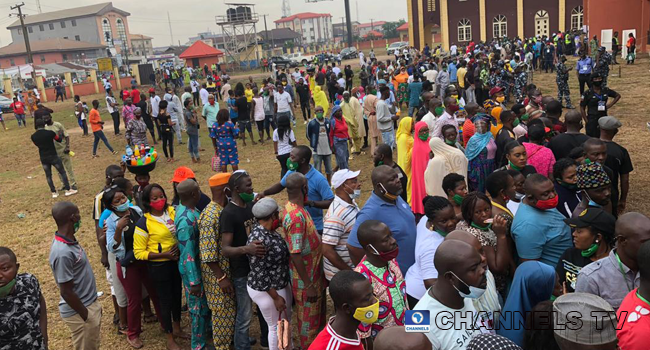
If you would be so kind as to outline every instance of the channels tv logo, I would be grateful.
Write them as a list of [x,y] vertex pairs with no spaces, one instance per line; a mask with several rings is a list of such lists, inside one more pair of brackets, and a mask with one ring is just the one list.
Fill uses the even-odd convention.
[[428,310],[406,310],[405,321],[405,332],[416,332],[425,333],[430,331],[430,315]]

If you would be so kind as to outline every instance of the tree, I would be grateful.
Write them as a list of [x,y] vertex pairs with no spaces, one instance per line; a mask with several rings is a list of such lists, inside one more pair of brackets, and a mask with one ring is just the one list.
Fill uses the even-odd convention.
[[389,39],[390,38],[395,38],[399,36],[399,33],[397,32],[397,28],[405,23],[406,23],[404,19],[400,19],[399,21],[393,22],[387,22],[384,24],[382,26],[383,33],[385,38]]

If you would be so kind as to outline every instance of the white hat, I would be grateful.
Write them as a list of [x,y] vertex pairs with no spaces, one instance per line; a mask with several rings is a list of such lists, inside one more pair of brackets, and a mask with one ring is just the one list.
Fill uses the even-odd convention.
[[331,179],[331,183],[333,188],[335,189],[341,186],[347,180],[355,178],[360,174],[360,171],[352,171],[348,169],[343,169],[334,173]]

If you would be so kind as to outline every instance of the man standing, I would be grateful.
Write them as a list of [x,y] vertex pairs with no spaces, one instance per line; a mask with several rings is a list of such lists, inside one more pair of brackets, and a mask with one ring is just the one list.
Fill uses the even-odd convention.
[[575,110],[572,110],[565,114],[565,124],[567,131],[553,137],[549,142],[548,146],[552,151],[556,160],[568,157],[569,153],[576,147],[581,146],[590,137],[580,132],[583,127],[581,113]]
[[[603,86],[603,76],[595,72],[591,77],[593,86],[582,95],[580,106],[582,117],[586,124],[586,134],[591,137],[599,137],[600,135],[598,127],[598,122],[600,118],[608,115],[607,113],[610,108],[620,100],[621,95],[615,91]],[[610,97],[614,99],[608,103]]]
[[275,110],[276,118],[279,120],[281,116],[286,116],[290,117],[295,127],[295,120],[293,116],[293,101],[290,94],[285,90],[285,86],[281,84],[277,84],[277,91],[274,95],[275,106]]
[[565,103],[564,107],[570,109],[574,108],[571,103],[569,85],[568,86],[569,72],[573,68],[567,68],[565,64],[567,60],[563,54],[559,61],[556,65],[556,81],[558,88],[558,101],[562,103],[562,98],[564,97],[566,103]]
[[329,118],[325,117],[322,106],[315,106],[315,118],[308,123],[306,135],[312,149],[314,163],[313,164],[315,169],[322,174],[321,164],[324,164],[327,180],[329,183],[332,175],[331,162],[332,149],[329,141],[330,123]]
[[605,47],[600,47],[598,50],[598,54],[596,57],[594,71],[595,73],[599,73],[602,77],[603,82],[602,86],[607,87],[608,76],[610,70],[610,66],[612,59],[611,55],[607,52]]
[[[624,211],[626,207],[626,202],[629,190],[629,173],[633,171],[633,167],[630,156],[626,148],[613,141],[613,139],[622,125],[615,117],[607,116],[599,119],[600,135],[600,139],[605,142],[607,149],[607,157],[604,164],[612,170],[612,212],[618,214],[615,216],[621,215]],[[620,183],[620,193],[619,190],[619,181]]]
[[593,66],[593,61],[590,56],[586,56],[586,50],[581,50],[580,58],[577,62],[576,66],[579,84],[580,94],[582,96],[585,90],[584,87],[586,83],[588,88],[591,88],[591,77]]
[[58,193],[53,182],[51,169],[53,165],[60,175],[65,189],[65,196],[73,195],[77,193],[77,190],[71,189],[69,183],[65,170],[60,158],[58,157],[54,142],[60,143],[62,139],[58,134],[53,131],[45,129],[45,122],[42,120],[37,120],[35,123],[37,130],[31,137],[32,142],[38,147],[41,163],[45,172],[47,181],[53,198],[58,198]]
[[25,105],[23,102],[19,101],[17,97],[13,97],[13,103],[9,106],[13,111],[16,119],[20,129],[21,123],[23,127],[26,127],[25,114]]
[[618,35],[619,35],[618,31],[616,31],[613,36],[611,46],[612,44],[612,64],[617,65],[619,64],[617,63],[616,58],[619,52],[620,43],[619,42]]
[[373,161],[375,167],[382,165],[386,165],[392,168],[396,171],[397,175],[402,187],[402,191],[400,195],[405,202],[407,201],[407,193],[408,179],[406,174],[398,164],[393,159],[393,153],[391,148],[386,144],[380,144],[376,149],[373,155]]
[[354,225],[359,209],[355,201],[360,196],[360,185],[357,178],[361,171],[351,171],[347,169],[336,171],[332,178],[332,186],[335,190],[335,197],[325,216],[322,240],[322,248],[324,257],[323,261],[325,276],[327,280],[331,280],[336,273],[341,270],[348,270],[353,267],[346,244],[349,235]]
[[454,97],[449,96],[444,99],[445,111],[436,121],[433,134],[429,135],[432,137],[438,137],[444,140],[444,137],[442,133],[442,127],[445,125],[453,125],[458,133],[459,127],[455,117],[455,113],[459,110],[458,102]]
[[381,133],[383,142],[391,147],[392,150],[396,147],[395,141],[394,122],[400,117],[392,114],[388,100],[389,100],[391,91],[388,87],[384,85],[380,89],[381,96],[377,103],[376,109],[377,123],[378,128]]
[[63,320],[71,331],[74,350],[98,350],[100,346],[100,330],[102,311],[101,305],[97,300],[97,292],[95,278],[85,250],[80,245],[75,236],[80,227],[81,217],[78,207],[70,202],[57,202],[52,209],[52,215],[58,227],[50,249],[49,262],[55,281],[59,287],[61,298],[59,304],[59,311]]
[[303,349],[315,339],[318,333],[326,325],[325,281],[323,277],[321,243],[314,223],[304,207],[308,191],[308,185],[307,178],[302,174],[297,172],[287,173],[286,182],[288,201],[282,209],[280,215],[280,220],[285,231],[285,236],[291,256],[292,280],[292,287],[295,300],[295,312],[297,316],[300,344]]
[[[361,154],[362,139],[365,135],[365,130],[363,127],[363,111],[359,100],[355,97],[350,95],[350,91],[345,91],[343,94],[343,100],[341,104],[341,109],[344,117],[347,124],[351,142],[352,144],[352,152],[355,156]],[[358,122],[361,121],[361,124]]]
[[622,349],[639,350],[647,348],[646,334],[650,326],[650,317],[648,317],[647,312],[650,307],[649,298],[650,300],[650,243],[641,244],[638,254],[640,281],[639,288],[632,291],[625,297],[617,313],[618,319],[617,336],[619,340],[618,344]]
[[105,100],[108,113],[111,115],[114,125],[114,131],[116,136],[120,135],[120,123],[118,107],[116,100],[113,95],[112,89],[108,89]]
[[[45,129],[53,131],[58,135],[60,139],[65,140],[65,143],[59,142],[54,143],[57,155],[61,160],[68,178],[68,182],[73,190],[77,190],[76,182],[72,166],[72,163],[70,154],[70,140],[68,132],[62,124],[58,122],[53,122],[52,117],[48,115],[44,117],[45,125]],[[64,178],[60,177],[62,182]]]
[[229,259],[223,254],[222,238],[220,224],[221,213],[228,202],[225,190],[231,175],[230,173],[219,173],[209,178],[209,184],[212,195],[212,201],[204,208],[198,220],[199,234],[199,246],[203,286],[212,319],[212,332],[214,345],[217,350],[230,350],[235,328],[236,308],[236,302],[233,285],[231,281],[232,275]]
[[599,46],[598,42],[597,37],[595,34],[592,39],[589,43],[590,49],[590,54],[593,61],[597,60],[596,59],[597,53]]

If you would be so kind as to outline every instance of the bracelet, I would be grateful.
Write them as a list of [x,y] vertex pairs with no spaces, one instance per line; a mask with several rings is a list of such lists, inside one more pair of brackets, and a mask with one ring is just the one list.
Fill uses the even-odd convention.
[[228,277],[227,276],[225,273],[221,276],[223,277],[218,278],[217,281],[219,283]]

